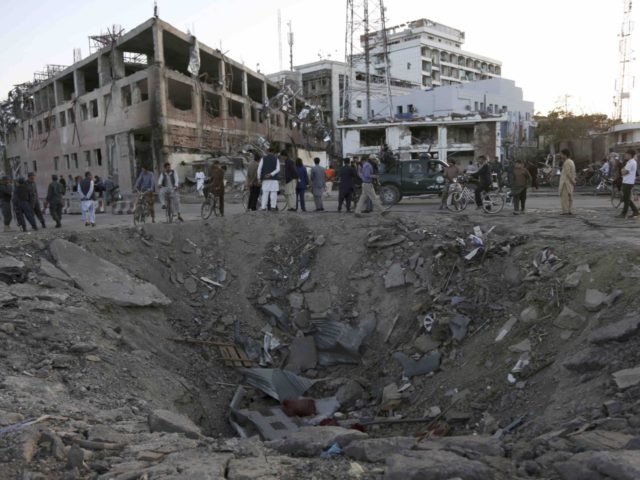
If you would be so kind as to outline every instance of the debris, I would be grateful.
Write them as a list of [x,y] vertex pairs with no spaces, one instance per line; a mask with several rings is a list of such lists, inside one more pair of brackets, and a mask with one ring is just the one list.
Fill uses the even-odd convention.
[[336,393],[336,397],[341,406],[346,407],[353,405],[357,400],[363,397],[365,392],[362,386],[355,380],[350,379],[338,389]]
[[584,306],[587,311],[593,312],[598,311],[605,301],[607,295],[595,289],[587,289],[585,292],[585,297]]
[[616,384],[619,389],[624,390],[640,383],[640,367],[634,367],[636,368],[631,368],[620,370],[612,374]]
[[529,306],[522,311],[520,315],[520,319],[525,323],[534,322],[538,320],[538,314],[537,309],[533,306]]
[[609,342],[612,341],[622,341],[626,340],[640,331],[640,316],[634,314],[626,317],[618,321],[592,331],[589,337],[589,341],[596,344]]
[[504,428],[499,430],[494,434],[494,438],[501,439],[507,434],[512,432],[522,425],[526,418],[526,414],[517,418]]
[[178,413],[167,410],[158,409],[151,412],[148,417],[149,428],[151,432],[156,432],[183,433],[189,438],[198,439],[201,435],[200,429],[187,417]]
[[282,402],[283,408],[286,415],[292,417],[292,416],[305,417],[317,414],[316,413],[316,408],[315,401],[310,398],[300,398],[298,399],[287,399]]
[[313,292],[307,293],[304,296],[308,309],[313,313],[325,313],[331,308],[332,300],[331,296],[329,292]]
[[413,343],[413,347],[417,350],[422,353],[427,353],[438,348],[440,345],[440,343],[432,339],[429,335],[424,334],[419,336],[415,339]]
[[338,443],[334,443],[325,451],[324,451],[320,454],[321,458],[328,458],[332,456],[342,455],[343,454],[343,450],[342,449]]
[[231,413],[229,417],[230,422],[238,434],[243,438],[248,438],[251,434],[245,427],[246,423],[251,423],[258,431],[264,440],[273,440],[280,439],[287,436],[296,431],[300,428],[300,420],[296,417],[290,417],[286,415],[281,407],[266,407],[259,410],[255,410],[241,409],[240,406],[246,394],[246,390],[242,387],[238,387],[232,399],[230,406]]
[[509,373],[507,376],[508,383],[513,384],[514,384],[518,381],[517,380],[513,374]]
[[347,472],[347,476],[351,478],[357,478],[361,477],[366,473],[363,467],[359,464],[355,462],[350,462],[349,466],[349,470]]
[[404,376],[408,378],[419,375],[429,373],[438,369],[440,365],[441,357],[441,353],[437,351],[426,355],[419,360],[413,360],[402,352],[396,352],[391,356],[401,364],[403,368]]
[[477,247],[469,252],[464,258],[465,260],[469,261],[476,257],[476,256],[481,249],[481,247]]
[[315,368],[317,364],[317,356],[316,345],[313,337],[309,336],[303,336],[301,337],[295,337],[290,346],[290,351],[287,363],[285,368],[295,373],[298,373],[305,370]]
[[393,320],[392,321],[390,326],[385,336],[384,342],[387,343],[389,340],[391,336],[399,318],[399,314],[396,314]]
[[468,326],[471,320],[467,317],[462,315],[457,315],[449,321],[449,326],[454,340],[461,341],[463,340],[467,333]]
[[397,245],[406,241],[406,237],[402,236],[403,235],[399,235],[388,239],[383,239],[379,236],[375,236],[370,238],[367,242],[367,248],[373,248],[382,249],[390,247]]
[[528,353],[525,353],[520,357],[511,371],[513,373],[519,373],[523,371],[529,364],[530,362]]
[[584,273],[580,271],[577,271],[570,274],[569,274],[565,277],[564,284],[565,288],[577,288],[579,285],[584,274]]
[[385,289],[390,290],[401,287],[405,286],[405,274],[401,264],[399,263],[393,263],[387,272],[384,277],[384,281]]
[[514,353],[525,353],[530,352],[532,348],[530,339],[526,339],[521,342],[510,346],[509,345],[508,350]]
[[267,442],[266,446],[285,454],[293,454],[300,456],[316,457],[336,443],[343,448],[349,445],[352,441],[367,438],[366,434],[354,429],[348,429],[336,426],[303,426],[297,430],[289,433],[287,437],[283,439],[275,441]]
[[291,293],[288,297],[289,303],[292,309],[299,310],[303,308],[304,304],[304,299],[305,299],[304,295],[303,295],[299,293]]
[[5,256],[0,258],[0,281],[7,284],[26,282],[27,274],[24,262],[23,262],[12,257]]
[[290,327],[289,320],[287,315],[278,305],[274,304],[269,304],[265,305],[261,305],[260,308],[263,312],[267,314],[272,325],[277,327],[283,330],[288,331]]
[[318,355],[318,361],[320,365],[328,366],[340,363],[358,363],[360,360],[360,347],[365,338],[375,330],[376,324],[376,320],[374,315],[370,315],[361,321],[357,328],[335,321],[331,321],[319,320],[314,322],[317,331],[313,334],[317,348],[320,352]]
[[215,281],[207,277],[203,277],[205,276],[201,277],[200,276],[200,280],[206,284],[208,284],[219,288],[223,288],[224,287],[222,284]]
[[568,330],[577,330],[583,328],[585,325],[585,318],[572,310],[568,307],[565,306],[561,312],[556,318],[553,323],[557,327]]
[[398,391],[398,387],[395,382],[385,386],[382,393],[381,408],[387,410],[392,410],[401,403],[402,397],[401,393]]
[[517,322],[518,318],[513,316],[509,318],[509,319],[503,326],[500,330],[498,334],[495,339],[495,342],[501,342],[507,335],[515,325]]
[[294,399],[303,395],[316,381],[299,376],[285,370],[277,369],[251,368],[242,370],[246,377],[248,384],[262,391],[273,398],[281,402],[287,399]]

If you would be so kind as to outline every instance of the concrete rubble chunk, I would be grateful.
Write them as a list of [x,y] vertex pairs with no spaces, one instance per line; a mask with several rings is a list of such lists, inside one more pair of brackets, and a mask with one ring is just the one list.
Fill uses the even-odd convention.
[[291,293],[288,297],[289,303],[292,309],[299,310],[303,308],[304,304],[304,300],[305,298],[303,294],[297,293]]
[[186,291],[190,294],[194,294],[197,292],[198,286],[196,280],[192,277],[187,277],[184,281],[183,285]]
[[635,480],[640,478],[640,456],[637,451],[631,450],[620,450],[618,451],[591,451],[580,453],[575,455],[565,462],[558,462],[554,464],[554,468],[559,472],[561,480]]
[[317,352],[314,338],[310,335],[305,337],[298,337],[294,338],[290,346],[290,350],[289,357],[287,362],[286,369],[296,373],[309,369],[315,368],[317,364]]
[[294,456],[311,457],[315,457],[335,443],[337,443],[343,448],[347,447],[352,441],[368,438],[368,435],[357,430],[350,429],[334,426],[310,427],[305,426],[290,434],[290,436],[284,439],[267,442],[264,445],[281,453]]
[[532,348],[531,343],[532,342],[528,339],[523,340],[523,341],[513,345],[509,346],[508,350],[514,353],[525,353],[530,352]]
[[556,318],[553,323],[556,327],[561,328],[567,330],[578,330],[584,327],[586,323],[586,319],[568,307],[565,306],[561,312]]
[[640,384],[640,367],[636,367],[634,368],[624,369],[613,373],[613,377],[619,389],[623,390],[634,386]]
[[300,461],[289,457],[283,457],[272,455],[267,456],[234,458],[230,460],[224,478],[227,480],[280,480],[284,475],[288,478],[294,478],[295,474],[293,469],[297,468]]
[[78,286],[90,296],[110,301],[119,306],[143,307],[148,306],[164,306],[172,303],[158,288],[147,282],[135,278],[121,268],[99,257],[68,241],[59,238],[52,241],[49,247],[58,267],[73,279]]
[[534,322],[539,319],[538,318],[538,314],[537,309],[533,306],[529,306],[522,311],[520,315],[520,319],[524,322],[526,323],[530,322]]
[[10,293],[9,286],[2,282],[0,282],[0,305],[5,305],[13,302],[17,299]]
[[430,335],[422,334],[415,339],[413,343],[413,347],[421,353],[427,353],[438,348],[440,346],[440,342],[438,342],[432,339]]
[[184,433],[188,438],[198,439],[201,435],[201,431],[189,418],[181,414],[167,410],[160,409],[158,410],[153,410],[148,417],[148,422],[151,433],[152,432]]
[[475,480],[492,480],[496,478],[493,471],[484,463],[466,458],[446,450],[431,450],[427,451],[410,451],[403,454],[393,454],[386,459],[387,466],[384,477],[385,480],[448,480],[452,479]]
[[635,437],[624,433],[604,430],[594,430],[590,431],[584,432],[571,436],[571,441],[580,448],[584,450],[593,450],[597,451],[608,450],[618,450],[623,448],[630,441]]
[[13,257],[7,256],[2,256],[0,259],[0,270],[9,269],[21,269],[25,267],[25,263]]
[[61,303],[65,302],[69,297],[69,295],[63,291],[45,289],[38,286],[27,283],[10,284],[9,290],[10,294],[17,298],[24,299],[36,299]]
[[467,334],[468,326],[471,320],[467,317],[462,315],[457,315],[449,321],[449,325],[453,339],[457,341],[462,341]]
[[567,275],[565,278],[564,283],[565,288],[577,288],[579,285],[581,281],[584,274],[584,273],[580,271],[576,271]]
[[583,373],[600,370],[607,366],[608,363],[603,351],[592,349],[586,349],[575,354],[563,363],[563,366],[567,369],[579,373]]
[[350,406],[363,397],[365,393],[364,389],[359,383],[354,380],[350,379],[343,385],[338,389],[336,393],[336,397],[341,406]]
[[597,344],[615,341],[623,341],[628,339],[640,330],[640,315],[633,315],[618,321],[592,331],[589,337],[589,342]]
[[391,290],[397,288],[405,286],[405,274],[401,264],[399,263],[394,263],[388,270],[384,277],[384,285],[387,290]]
[[345,455],[356,460],[374,463],[384,462],[390,454],[400,453],[411,450],[416,444],[416,439],[409,437],[388,437],[384,438],[370,438],[352,441],[344,450]]
[[40,262],[40,271],[43,275],[65,282],[72,282],[72,279],[70,277],[47,260],[41,257]]
[[585,292],[585,298],[584,305],[585,309],[591,312],[598,311],[605,302],[607,295],[600,291],[595,289],[587,289]]
[[429,373],[438,369],[440,365],[441,357],[441,353],[437,351],[426,355],[417,361],[412,359],[402,352],[396,352],[391,356],[395,359],[402,365],[404,376],[411,378],[411,377],[424,374]]
[[260,308],[264,313],[268,315],[271,324],[287,331],[289,327],[289,320],[288,316],[278,305],[274,304],[267,304],[265,305],[261,305]]
[[298,398],[304,394],[316,381],[299,376],[287,370],[260,368],[247,368],[242,370],[247,379],[247,384],[259,389],[273,398],[279,401]]
[[328,292],[313,292],[305,294],[304,298],[306,302],[308,309],[313,313],[324,313],[331,309],[332,303],[331,294]]

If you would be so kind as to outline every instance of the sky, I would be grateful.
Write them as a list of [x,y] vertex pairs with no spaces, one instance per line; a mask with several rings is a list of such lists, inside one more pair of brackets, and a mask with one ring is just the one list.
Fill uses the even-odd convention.
[[[539,0],[532,2],[509,0],[443,0],[438,2],[419,0],[387,0],[385,4],[388,27],[419,18],[427,18],[467,32],[463,49],[503,61],[503,77],[515,80],[524,92],[525,100],[533,101],[537,112],[545,113],[558,106],[567,106],[576,113],[612,113],[614,92],[619,63],[618,36],[622,22],[623,0]],[[344,60],[345,22],[345,0],[158,0],[159,16],[181,30],[189,30],[207,45],[221,49],[228,56],[264,73],[279,71],[277,14],[281,12],[284,68],[288,67],[287,22],[291,21],[294,35],[294,66],[322,59]],[[66,0],[62,2],[43,2],[39,0],[0,0],[0,10],[3,22],[0,37],[0,98],[5,98],[12,85],[31,80],[34,72],[49,64],[70,65],[73,61],[73,48],[81,48],[83,56],[89,55],[88,36],[100,33],[116,23],[129,30],[153,16],[153,0]],[[633,111],[637,120],[640,115],[640,102],[634,101]],[[633,44],[640,45],[640,31],[636,31]],[[640,87],[635,99],[640,99]]]

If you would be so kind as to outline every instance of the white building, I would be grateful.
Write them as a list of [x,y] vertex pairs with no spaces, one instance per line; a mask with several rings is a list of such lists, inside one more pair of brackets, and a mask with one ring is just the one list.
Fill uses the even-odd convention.
[[609,131],[609,141],[610,149],[615,152],[621,154],[629,149],[633,149],[640,153],[640,122],[633,123],[625,123],[614,126]]
[[[488,80],[446,86],[426,91],[413,91],[401,96],[394,96],[392,100],[396,119],[407,120],[428,117],[467,116],[471,114],[488,115],[500,115],[506,117],[506,121],[500,123],[500,131],[502,138],[502,143],[516,146],[529,145],[533,140],[533,131],[536,124],[533,119],[534,111],[534,103],[524,100],[522,88],[516,86],[514,81],[502,78],[493,78]],[[379,107],[374,101],[374,109]]]
[[[500,61],[463,50],[462,46],[465,40],[464,32],[427,19],[420,19],[387,29],[389,59],[391,77],[414,83],[426,88],[457,84],[500,76],[502,65]],[[385,71],[382,37],[379,33],[372,33],[369,37],[371,52],[371,64],[374,74],[383,75]]]

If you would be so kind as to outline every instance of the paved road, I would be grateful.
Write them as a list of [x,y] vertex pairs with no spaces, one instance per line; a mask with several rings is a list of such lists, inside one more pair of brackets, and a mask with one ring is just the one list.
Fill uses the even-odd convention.
[[[537,212],[548,214],[559,213],[560,209],[559,199],[555,191],[545,191],[531,192],[527,204],[528,211],[533,215]],[[578,214],[582,211],[597,211],[605,217],[610,213],[612,217],[621,210],[612,209],[608,195],[596,196],[588,194],[578,195],[573,202]],[[456,213],[444,212],[439,212],[440,199],[436,196],[425,196],[427,197],[406,199],[393,207],[391,212],[414,212],[437,213],[456,215]],[[108,228],[116,226],[132,225],[132,215],[116,215],[109,213],[97,214],[97,229]],[[185,199],[182,203],[182,210],[184,221],[200,221],[200,203],[190,203]],[[84,226],[79,215],[64,215],[62,230],[83,230],[92,228]],[[226,216],[245,214],[244,209],[240,203],[233,203],[232,196],[227,196]],[[325,214],[337,214],[337,194],[333,193],[330,197],[325,198]],[[156,204],[157,222],[165,222],[164,211]],[[0,234],[0,238],[15,234],[17,230],[14,222],[12,232]],[[313,199],[309,196],[306,207],[313,209]],[[499,215],[511,215],[511,210],[506,207]],[[470,213],[475,212],[475,207],[471,204],[464,213]],[[48,229],[54,224],[47,215]],[[315,212],[308,212],[304,215],[315,215]],[[215,217],[211,216],[210,221],[215,221]],[[286,211],[279,214],[292,214]]]

